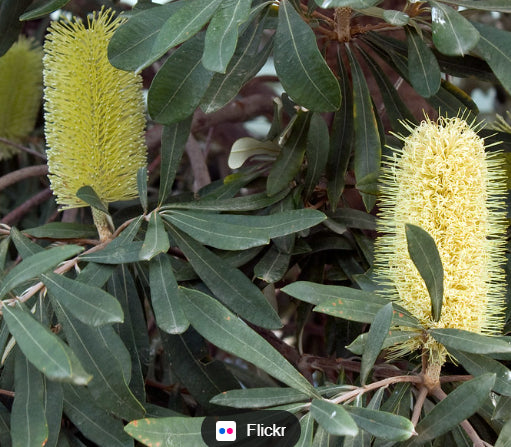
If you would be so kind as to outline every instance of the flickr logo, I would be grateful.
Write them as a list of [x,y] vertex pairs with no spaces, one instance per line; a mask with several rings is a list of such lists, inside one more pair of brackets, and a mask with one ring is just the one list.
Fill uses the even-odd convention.
[[216,424],[216,441],[236,441],[236,421],[217,421]]

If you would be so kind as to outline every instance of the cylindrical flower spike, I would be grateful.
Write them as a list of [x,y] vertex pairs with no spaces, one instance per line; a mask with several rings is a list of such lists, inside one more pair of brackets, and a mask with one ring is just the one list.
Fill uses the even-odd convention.
[[[506,176],[499,153],[485,151],[485,143],[477,134],[474,128],[461,118],[440,118],[437,123],[427,119],[417,127],[406,125],[411,135],[401,138],[405,145],[386,160],[382,169],[381,202],[378,229],[383,235],[376,242],[376,269],[379,280],[393,291],[393,299],[414,315],[425,328],[455,328],[482,334],[495,334],[501,331],[503,323],[503,304],[505,277],[502,267],[505,261],[506,214],[505,210]],[[431,301],[424,282],[409,256],[405,232],[406,222],[420,226],[432,236],[438,248],[444,269],[444,294],[441,318],[436,323],[431,315]],[[433,340],[419,335],[397,348],[401,354],[421,348],[428,353],[430,364],[440,365],[445,361],[446,349]]]
[[[13,142],[20,143],[33,130],[41,102],[42,92],[42,48],[31,39],[21,36],[0,59],[0,136]],[[0,143],[0,160],[9,158],[18,152],[16,148],[8,144]]]
[[145,119],[141,76],[114,68],[109,62],[107,56],[107,45],[117,27],[122,23],[121,19],[113,17],[113,13],[108,10],[93,15],[85,26],[80,19],[51,23],[44,47],[44,60],[45,132],[47,141],[49,174],[52,189],[63,209],[86,206],[76,195],[77,190],[83,186],[90,185],[105,204],[115,201],[131,199],[137,196],[137,170],[146,164],[146,148],[144,140]]

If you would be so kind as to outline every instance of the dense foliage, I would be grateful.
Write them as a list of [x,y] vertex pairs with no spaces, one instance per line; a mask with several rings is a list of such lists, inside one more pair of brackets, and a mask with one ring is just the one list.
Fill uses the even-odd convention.
[[[471,96],[472,86],[493,87],[505,105],[511,91],[511,7],[508,0],[314,0],[176,0],[160,4],[141,0],[132,8],[118,1],[74,0],[0,0],[0,56],[24,34],[43,44],[53,11],[84,18],[106,5],[126,18],[108,43],[108,61],[119,70],[141,73],[147,93],[147,166],[134,171],[139,199],[106,203],[88,183],[69,193],[88,207],[58,210],[48,178],[43,106],[31,135],[1,133],[23,104],[0,105],[0,143],[9,147],[9,156],[0,157],[0,353],[0,446],[200,446],[200,428],[205,416],[235,413],[241,409],[276,408],[297,414],[302,429],[298,446],[511,446],[511,355],[509,291],[503,299],[502,334],[489,336],[463,329],[428,326],[394,301],[374,273],[381,163],[426,116],[461,117],[471,123],[482,118]],[[433,238],[417,225],[406,225],[407,248],[431,298],[428,309],[434,322],[441,321],[444,271]],[[446,348],[447,361],[435,377],[428,368],[428,350],[408,352],[391,348],[418,335]],[[511,151],[511,127],[500,117],[498,126],[475,127],[487,150]],[[0,99],[16,91],[16,76],[0,78]],[[83,155],[77,165],[90,172],[93,162]],[[83,80],[67,92],[87,91]],[[97,230],[98,214],[110,231]],[[261,74],[269,61],[275,69]],[[87,120],[76,117],[77,130]],[[507,170],[498,164],[501,180]]]

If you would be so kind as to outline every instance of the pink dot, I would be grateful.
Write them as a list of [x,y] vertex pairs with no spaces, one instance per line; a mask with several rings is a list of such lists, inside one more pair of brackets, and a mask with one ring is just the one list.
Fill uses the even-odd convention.
[[232,428],[228,428],[227,431],[228,434],[232,434],[233,433],[233,429]]

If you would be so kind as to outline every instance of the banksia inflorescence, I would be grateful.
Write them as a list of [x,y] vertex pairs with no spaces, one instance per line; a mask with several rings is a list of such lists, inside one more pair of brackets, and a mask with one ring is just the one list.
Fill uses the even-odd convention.
[[[380,281],[395,291],[393,299],[416,317],[424,328],[454,328],[488,335],[500,333],[503,323],[504,272],[501,267],[505,262],[506,215],[505,211],[506,177],[499,152],[486,152],[484,140],[478,136],[474,127],[459,118],[440,118],[437,123],[427,119],[417,127],[406,125],[409,135],[401,138],[405,145],[386,160],[382,169],[381,204],[378,230],[383,234],[376,242],[376,268]],[[420,226],[432,236],[437,246],[444,269],[444,292],[442,312],[439,321],[434,321],[431,314],[431,301],[426,287],[408,252],[404,225],[408,223]],[[428,354],[430,364],[442,365],[447,354],[445,348],[430,338],[419,335],[397,348],[400,353],[421,349]]]
[[[13,142],[20,143],[33,130],[41,102],[42,86],[42,49],[31,39],[21,36],[0,59],[0,136]],[[4,143],[0,143],[0,160],[9,158],[19,151],[14,147]]]
[[87,185],[91,186],[104,203],[135,198],[137,194],[136,170],[146,165],[146,149],[144,139],[145,118],[141,76],[114,68],[109,62],[107,56],[107,46],[115,30],[123,22],[108,10],[93,15],[87,22],[87,26],[79,19],[51,23],[44,47],[44,61],[45,131],[48,150],[49,176],[52,190],[62,208],[74,208],[88,205],[76,196],[77,189]]

